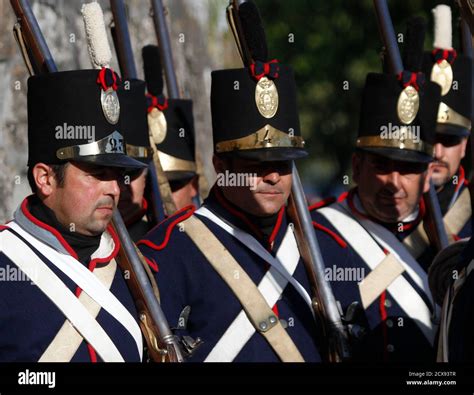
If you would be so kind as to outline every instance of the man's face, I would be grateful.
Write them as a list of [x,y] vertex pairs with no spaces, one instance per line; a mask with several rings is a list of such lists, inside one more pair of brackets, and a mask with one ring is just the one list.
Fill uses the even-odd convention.
[[[118,202],[120,193],[119,184],[123,178],[122,170],[116,168],[99,166],[76,162],[72,162],[66,167],[63,186],[59,186],[53,173],[48,174],[46,169],[38,170],[38,164],[33,170],[40,197],[47,206],[53,210],[59,222],[71,231],[90,236],[99,235],[104,232],[112,217],[112,213]],[[44,173],[38,175],[39,171]]]
[[374,154],[363,152],[356,152],[352,158],[353,176],[358,185],[358,192],[363,207],[370,216],[382,222],[391,223],[401,221],[409,215],[414,212],[419,202],[421,195],[429,190],[429,172],[426,164],[414,163],[393,160]]
[[[261,162],[234,158],[223,160],[214,155],[214,166],[218,175],[218,184],[226,198],[235,205],[244,211],[253,215],[263,217],[276,214],[285,205],[291,191],[292,180],[291,169],[291,161]],[[247,179],[250,181],[244,186],[220,185],[219,178],[225,180],[222,176],[226,174],[226,170],[228,175],[234,174],[237,180]]]
[[120,184],[121,191],[120,192],[120,199],[118,205],[121,214],[125,222],[134,217],[136,213],[142,209],[143,198],[146,185],[147,169],[138,169],[131,171],[125,173],[124,182]]
[[435,161],[431,164],[432,168],[432,176],[434,184],[436,187],[442,186],[451,180],[451,179],[456,173],[460,165],[461,160],[465,155],[467,140],[467,138],[440,134],[436,134],[435,153]]
[[170,185],[172,192],[172,197],[175,204],[177,211],[185,207],[193,204],[193,198],[198,195],[198,177],[197,175],[192,178],[184,181],[185,182],[175,181],[170,181]]

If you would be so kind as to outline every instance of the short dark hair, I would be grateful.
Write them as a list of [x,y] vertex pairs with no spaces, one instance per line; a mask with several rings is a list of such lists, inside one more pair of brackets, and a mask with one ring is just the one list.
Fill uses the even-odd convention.
[[[66,167],[68,166],[69,162],[67,162],[63,164],[55,164],[49,165],[53,171],[54,174],[59,187],[62,187],[64,184]],[[33,167],[35,166],[30,166],[29,168],[28,166],[27,176],[28,182],[31,189],[33,193],[37,193],[37,186],[33,176]]]

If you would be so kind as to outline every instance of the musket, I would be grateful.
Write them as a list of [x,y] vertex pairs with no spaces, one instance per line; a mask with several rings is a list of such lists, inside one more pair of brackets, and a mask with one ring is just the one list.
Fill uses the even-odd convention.
[[[123,271],[127,270],[130,275],[129,283],[135,288],[131,291],[139,313],[140,325],[150,349],[150,354],[155,355],[156,360],[182,361],[183,359],[180,348],[169,327],[146,274],[145,267],[139,256],[138,251],[132,242],[117,208],[116,207],[113,213],[112,225],[120,238],[119,261],[125,265],[121,267]],[[30,75],[54,72],[58,70],[34,15],[28,0],[11,0],[11,4],[18,20],[14,28],[14,32],[28,68]],[[141,295],[138,300],[135,295]]]
[[[403,66],[392,22],[386,0],[374,0],[374,5],[378,23],[381,38],[386,51],[386,59],[390,72],[397,75],[403,71]],[[424,196],[426,206],[428,215],[428,219],[427,223],[428,229],[427,233],[433,246],[439,251],[447,247],[449,243],[438,199],[432,180],[430,180],[430,189]]]
[[[314,313],[319,319],[322,324],[322,334],[327,341],[327,348],[328,360],[332,362],[338,362],[350,359],[349,337],[345,326],[342,321],[340,312],[330,284],[325,279],[325,267],[309,211],[307,202],[295,163],[292,160],[292,188],[289,201],[288,212],[293,222],[297,244],[309,278],[312,290],[312,305]],[[239,0],[231,0],[227,10],[227,18],[237,44],[238,50],[244,64],[247,68],[253,61],[244,36],[239,16],[239,6],[246,2]]]
[[[180,93],[177,81],[172,53],[171,43],[163,4],[161,0],[151,0],[151,7],[155,31],[157,37],[160,54],[161,63],[163,64],[167,88],[168,97],[172,99],[176,99],[180,98]],[[193,197],[194,204],[198,207],[200,204],[200,196]]]
[[462,19],[467,25],[471,33],[471,36],[474,35],[474,5],[472,1],[473,0],[456,0],[456,2],[459,7]]
[[153,19],[155,30],[158,40],[160,53],[165,75],[167,87],[168,97],[174,99],[180,98],[179,90],[173,61],[171,45],[163,4],[161,0],[151,0],[152,7]]
[[57,72],[56,66],[37,21],[33,13],[28,0],[10,0],[11,5],[18,20],[14,25],[13,32],[30,75]]
[[[110,0],[110,3],[113,16],[113,23],[111,27],[111,32],[118,59],[122,77],[125,79],[136,79],[137,75],[127,21],[125,4],[123,0]],[[173,214],[176,210],[169,185],[160,163],[158,156],[154,153],[154,157],[149,166],[149,175],[147,178],[147,190],[149,192],[152,208],[152,214],[151,222],[154,224],[161,222],[167,216]]]
[[[128,286],[135,302],[139,317],[139,324],[145,338],[148,348],[148,352],[152,360],[156,362],[183,362],[183,357],[178,339],[172,332],[159,303],[156,283],[143,257],[132,241],[117,207],[113,212],[112,225],[119,236],[121,248],[118,254],[117,259],[123,271],[129,273]],[[114,14],[117,18],[115,22],[114,31],[116,37],[115,41],[119,47],[118,51],[121,55],[121,69],[128,73],[125,78],[129,79],[137,77],[125,15],[125,8],[123,2],[115,1],[112,5]],[[84,19],[85,25],[89,24],[87,31],[92,31],[92,27],[95,27],[94,33],[97,39],[101,39],[108,47],[108,42],[105,30],[98,27],[103,18],[102,13],[98,15],[92,15],[93,20]],[[95,67],[97,63],[96,59],[90,59]]]

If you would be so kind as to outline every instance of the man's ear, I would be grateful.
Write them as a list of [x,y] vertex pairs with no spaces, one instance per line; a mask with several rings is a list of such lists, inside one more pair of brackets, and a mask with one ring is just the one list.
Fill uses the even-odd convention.
[[361,171],[361,167],[362,155],[356,152],[352,154],[352,176],[355,183],[359,183],[360,175]]
[[191,198],[193,198],[197,196],[198,195],[199,187],[199,176],[197,175],[193,177],[193,178],[191,181]]
[[461,143],[462,150],[461,153],[461,159],[465,157],[467,144],[468,138],[466,137],[465,139],[464,137]]
[[433,166],[429,165],[428,166],[426,171],[426,175],[424,180],[423,189],[423,193],[425,193],[429,191],[430,189],[430,184],[433,171]]
[[214,154],[212,159],[214,168],[216,173],[218,174],[220,173],[224,173],[226,169],[226,165],[225,160]]
[[32,172],[34,181],[37,187],[37,193],[43,197],[49,197],[56,188],[56,182],[55,175],[51,167],[43,163],[38,163],[33,167]]

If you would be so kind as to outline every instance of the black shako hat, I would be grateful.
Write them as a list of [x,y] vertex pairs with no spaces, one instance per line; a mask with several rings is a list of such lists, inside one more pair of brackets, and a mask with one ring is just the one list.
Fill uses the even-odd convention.
[[[172,99],[164,97],[163,90],[164,86],[162,72],[162,66],[158,47],[154,45],[146,45],[142,50],[145,78],[148,92],[146,96],[148,116],[150,124],[158,152],[160,163],[169,181],[175,181],[187,179],[196,175],[194,128],[192,101],[187,99]],[[153,132],[155,126],[157,131]]]
[[427,163],[433,161],[433,152],[435,133],[436,117],[440,100],[440,87],[436,84],[425,79],[424,75],[420,72],[423,53],[423,44],[425,28],[425,23],[423,19],[418,17],[410,20],[408,24],[403,59],[405,69],[400,75],[368,73],[362,96],[358,136],[356,144],[357,148],[368,151],[396,160],[411,162],[423,162]]
[[436,133],[445,134],[467,137],[470,133],[472,110],[472,78],[473,66],[472,59],[455,51],[452,47],[452,32],[451,9],[446,5],[439,5],[433,9],[434,19],[434,49],[430,52],[425,52],[423,60],[423,70],[426,76],[441,86],[441,101],[437,116]]
[[77,161],[112,167],[137,168],[145,167],[142,163],[126,155],[125,142],[121,113],[119,78],[110,68],[99,70],[85,70],[58,72],[33,76],[28,79],[28,92],[27,96],[29,153],[28,166],[33,166],[40,161],[49,164],[62,164],[68,161]]
[[246,45],[251,55],[252,61],[249,67],[212,71],[211,76],[211,106],[214,150],[216,154],[235,156],[262,161],[289,160],[301,158],[307,155],[300,129],[294,76],[292,68],[281,64],[275,59],[269,60],[265,34],[257,7],[251,2],[245,2],[239,6],[239,17]]
[[153,157],[153,152],[150,145],[150,141],[147,118],[145,91],[146,85],[144,81],[136,79],[124,80],[121,88],[119,92],[121,107],[121,121],[126,140],[126,147],[127,155],[144,163],[149,163]]

